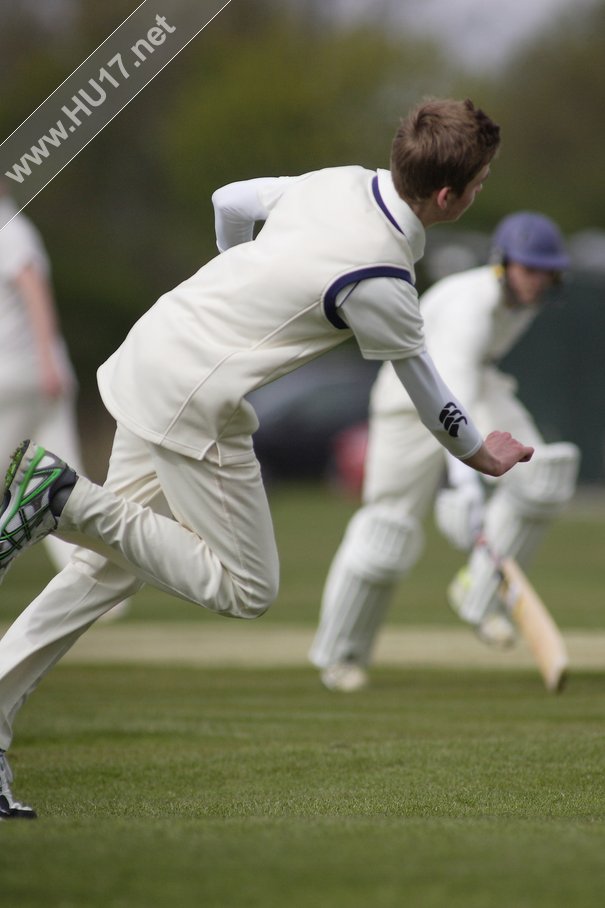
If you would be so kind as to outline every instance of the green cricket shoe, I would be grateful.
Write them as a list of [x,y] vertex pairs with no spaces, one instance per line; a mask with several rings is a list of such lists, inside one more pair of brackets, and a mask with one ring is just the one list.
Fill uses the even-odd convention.
[[0,583],[16,557],[27,548],[39,541],[56,529],[61,511],[77,479],[77,473],[55,455],[29,440],[24,440],[14,453],[5,478],[4,494],[0,514]]

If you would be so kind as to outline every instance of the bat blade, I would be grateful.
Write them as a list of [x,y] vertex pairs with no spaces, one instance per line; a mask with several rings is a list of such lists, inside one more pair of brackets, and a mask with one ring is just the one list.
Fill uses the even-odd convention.
[[548,690],[552,692],[559,692],[563,688],[567,675],[569,660],[566,646],[561,633],[550,613],[525,574],[513,558],[505,558],[500,565],[503,577],[502,592],[513,620],[519,629],[533,655]]

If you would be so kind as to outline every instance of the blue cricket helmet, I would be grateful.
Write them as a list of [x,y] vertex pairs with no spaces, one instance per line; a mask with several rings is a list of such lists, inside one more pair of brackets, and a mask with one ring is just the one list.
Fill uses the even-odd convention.
[[566,271],[570,266],[570,260],[563,237],[557,225],[548,217],[539,213],[527,211],[520,211],[507,216],[497,225],[492,238],[492,259],[498,262],[505,263],[509,261],[516,262],[530,268],[557,271]]

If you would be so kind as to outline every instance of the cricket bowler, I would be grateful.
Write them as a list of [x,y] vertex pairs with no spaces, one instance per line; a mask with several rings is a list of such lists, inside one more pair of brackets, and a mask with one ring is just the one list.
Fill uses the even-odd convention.
[[[330,168],[292,178],[268,178],[237,189],[235,206],[216,195],[219,255],[153,305],[133,327],[121,346],[98,370],[98,384],[104,404],[118,423],[104,486],[94,484],[40,444],[24,441],[19,445],[8,470],[0,523],[0,571],[4,573],[18,554],[50,532],[80,543],[70,563],[18,617],[0,642],[0,817],[33,818],[34,808],[14,798],[6,751],[12,742],[14,719],[30,692],[77,639],[103,613],[147,584],[225,616],[253,619],[264,613],[278,595],[279,565],[270,512],[251,438],[258,420],[245,395],[354,337],[364,357],[391,361],[430,431],[454,456],[487,475],[500,476],[520,461],[529,461],[534,450],[499,430],[483,440],[465,408],[439,375],[426,351],[413,267],[423,253],[426,227],[458,219],[480,192],[500,143],[500,128],[469,100],[429,99],[418,104],[401,123],[392,142],[390,170],[372,171],[356,165]],[[251,233],[257,219],[265,222],[254,240]]]

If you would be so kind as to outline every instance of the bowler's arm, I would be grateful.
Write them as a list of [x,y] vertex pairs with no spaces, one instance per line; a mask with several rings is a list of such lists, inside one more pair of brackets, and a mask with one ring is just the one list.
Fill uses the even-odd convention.
[[422,421],[444,447],[453,455],[477,471],[495,477],[503,475],[517,463],[528,461],[533,453],[533,448],[524,445],[505,432],[493,432],[483,440],[471,418],[439,375],[429,354],[425,351],[417,355],[392,361],[392,365],[414,404]]
[[417,294],[409,278],[371,277],[343,290],[337,302],[339,314],[354,334],[363,356],[368,359],[389,359],[413,403],[421,420],[450,453],[478,472],[497,477],[508,471],[514,464],[531,458],[534,450],[522,445],[507,433],[491,433],[484,441],[465,409],[443,380],[424,346],[423,320],[419,310]]
[[474,469],[484,474],[497,477],[504,474],[519,462],[528,462],[535,452],[533,447],[523,445],[507,432],[493,431],[486,438],[480,449],[470,458],[464,461]]
[[292,178],[284,177],[264,177],[230,183],[216,190],[211,197],[215,214],[215,230],[218,250],[222,252],[236,245],[251,241],[254,236],[254,226],[257,221],[264,221],[268,216],[270,209]]

